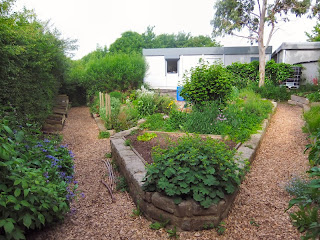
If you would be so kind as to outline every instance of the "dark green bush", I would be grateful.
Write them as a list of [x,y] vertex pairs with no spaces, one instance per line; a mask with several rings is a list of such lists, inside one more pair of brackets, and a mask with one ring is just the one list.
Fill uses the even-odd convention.
[[204,208],[208,208],[213,203],[217,204],[222,199],[224,199],[225,195],[234,193],[241,181],[241,177],[244,173],[244,170],[239,168],[235,162],[235,150],[229,150],[225,143],[209,138],[204,140],[199,137],[186,136],[179,139],[176,144],[173,143],[169,145],[168,149],[161,149],[159,146],[154,148],[152,154],[154,163],[147,166],[147,173],[144,180],[145,182],[143,186],[144,190],[149,191],[156,191],[174,198],[177,204],[183,199],[192,198],[201,204]]
[[254,82],[258,82],[259,78],[259,61],[253,61],[250,63],[245,63],[235,62],[230,65],[229,65],[225,68],[232,74],[233,78],[233,85],[240,89],[243,88],[247,87],[250,83]]
[[183,88],[180,93],[183,98],[188,101],[197,104],[201,104],[207,101],[221,100],[222,101],[227,94],[231,91],[232,83],[232,77],[228,71],[220,64],[217,64],[209,66],[203,62],[198,66],[190,69],[190,76],[186,75],[184,81]]
[[[42,122],[50,112],[56,95],[64,79],[68,63],[65,53],[72,44],[68,41],[60,39],[60,36],[57,30],[50,30],[47,25],[37,20],[34,15],[27,11],[20,13],[12,13],[7,11],[10,7],[4,9],[5,4],[0,3],[0,10],[0,79],[1,83],[0,92],[0,105],[5,106],[12,105],[20,116],[29,115],[29,119]],[[7,1],[7,5],[11,6],[14,1]]]
[[[232,74],[234,81],[234,85],[239,88],[244,88],[253,83],[257,83],[259,80],[259,61],[253,61],[250,63],[243,63],[235,62],[225,68]],[[271,83],[277,85],[287,79],[291,77],[293,73],[292,65],[283,63],[277,63],[273,60],[271,60],[266,63],[265,74],[266,79],[266,83]]]
[[11,239],[24,239],[24,234],[27,229],[39,229],[46,225],[49,225],[63,219],[65,214],[70,210],[70,203],[76,196],[77,182],[73,180],[73,156],[71,151],[54,139],[45,139],[32,128],[27,129],[21,126],[13,130],[9,127],[7,119],[1,121],[0,126],[0,212],[0,238]]

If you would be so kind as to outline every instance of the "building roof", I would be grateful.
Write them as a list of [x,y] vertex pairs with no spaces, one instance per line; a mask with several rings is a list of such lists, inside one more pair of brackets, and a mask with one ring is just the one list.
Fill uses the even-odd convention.
[[274,55],[278,53],[283,50],[319,50],[320,48],[320,42],[285,42],[280,45],[280,47],[271,55]]
[[[238,47],[203,47],[181,48],[163,48],[147,49],[143,49],[143,55],[146,56],[165,56],[166,59],[172,59],[179,58],[180,55],[234,55],[255,54],[259,54],[258,46],[240,46]],[[272,48],[270,45],[266,50],[266,54],[271,54],[272,52]]]

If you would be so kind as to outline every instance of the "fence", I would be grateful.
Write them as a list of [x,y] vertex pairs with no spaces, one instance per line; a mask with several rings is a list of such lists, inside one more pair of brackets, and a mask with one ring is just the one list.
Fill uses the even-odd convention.
[[99,92],[99,97],[100,109],[103,108],[107,109],[106,110],[106,118],[110,120],[111,116],[111,106],[110,95],[106,93],[105,94],[101,92]]

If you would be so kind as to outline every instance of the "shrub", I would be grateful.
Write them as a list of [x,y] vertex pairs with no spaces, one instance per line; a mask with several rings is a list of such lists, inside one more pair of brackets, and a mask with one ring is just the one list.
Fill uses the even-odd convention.
[[110,97],[111,99],[111,97],[116,98],[120,100],[121,103],[123,99],[123,94],[121,92],[115,91],[113,92],[111,92],[109,93]]
[[260,87],[257,86],[259,85],[251,85],[251,88],[257,93],[261,95],[261,97],[268,99],[272,99],[275,101],[286,101],[291,98],[290,97],[291,93],[287,90],[285,86],[281,86],[272,84],[265,84],[264,86]]
[[33,128],[29,129],[22,128],[13,130],[8,126],[8,120],[3,120],[0,124],[0,188],[1,192],[0,197],[0,235],[8,239],[24,239],[24,234],[27,229],[32,229],[41,228],[45,225],[49,225],[63,219],[65,214],[70,210],[70,203],[76,196],[77,182],[73,180],[73,154],[64,146],[59,144],[57,140],[42,139]]
[[306,126],[310,133],[316,133],[318,128],[320,128],[320,106],[314,106],[312,107],[311,107],[310,111],[308,111],[304,113],[304,118],[306,122]]
[[320,102],[320,90],[317,91],[312,93],[307,94],[307,96],[306,96],[310,101],[311,102]]
[[258,81],[259,77],[259,61],[253,61],[250,63],[245,63],[235,62],[230,65],[229,65],[225,68],[232,74],[233,78],[234,86],[241,89],[247,87],[250,83],[254,83]]
[[210,66],[202,62],[200,65],[194,68],[191,68],[189,76],[185,75],[183,86],[180,95],[186,100],[196,104],[200,104],[207,101],[211,101],[220,99],[221,100],[231,91],[232,83],[231,76],[229,72],[220,64],[212,65]]
[[100,131],[99,134],[98,138],[101,139],[105,138],[109,138],[110,136],[110,132],[106,131]]
[[226,194],[231,194],[235,192],[240,182],[241,177],[245,172],[238,167],[234,160],[235,154],[235,150],[229,150],[225,143],[209,138],[204,140],[199,137],[186,136],[179,139],[176,144],[172,143],[166,150],[159,147],[154,148],[152,154],[154,163],[147,166],[147,173],[144,180],[145,182],[143,186],[144,190],[149,191],[156,191],[174,198],[177,204],[183,199],[192,198],[201,204],[204,208],[208,208],[213,203],[217,203],[224,198]]

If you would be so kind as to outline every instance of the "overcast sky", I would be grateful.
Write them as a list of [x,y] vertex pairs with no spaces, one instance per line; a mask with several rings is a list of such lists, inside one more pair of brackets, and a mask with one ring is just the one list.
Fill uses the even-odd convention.
[[[122,33],[129,30],[137,32],[141,34],[146,30],[148,26],[155,26],[154,31],[156,34],[167,33],[190,32],[193,36],[202,35],[211,35],[212,29],[210,22],[212,20],[214,12],[213,7],[215,0],[162,0],[160,1],[144,0],[43,0],[16,0],[16,6],[19,10],[24,6],[28,9],[34,9],[37,15],[40,20],[49,20],[62,34],[64,38],[78,39],[79,48],[75,53],[74,59],[78,59],[95,50],[97,45],[109,47]],[[272,40],[271,45],[274,50],[279,47],[282,42],[297,42],[306,41],[306,37],[304,32],[311,32],[316,22],[315,18],[312,20],[305,18],[292,20],[290,23],[282,24],[281,29],[277,31]],[[224,46],[238,46],[249,45],[245,39],[226,37],[217,39]]]

